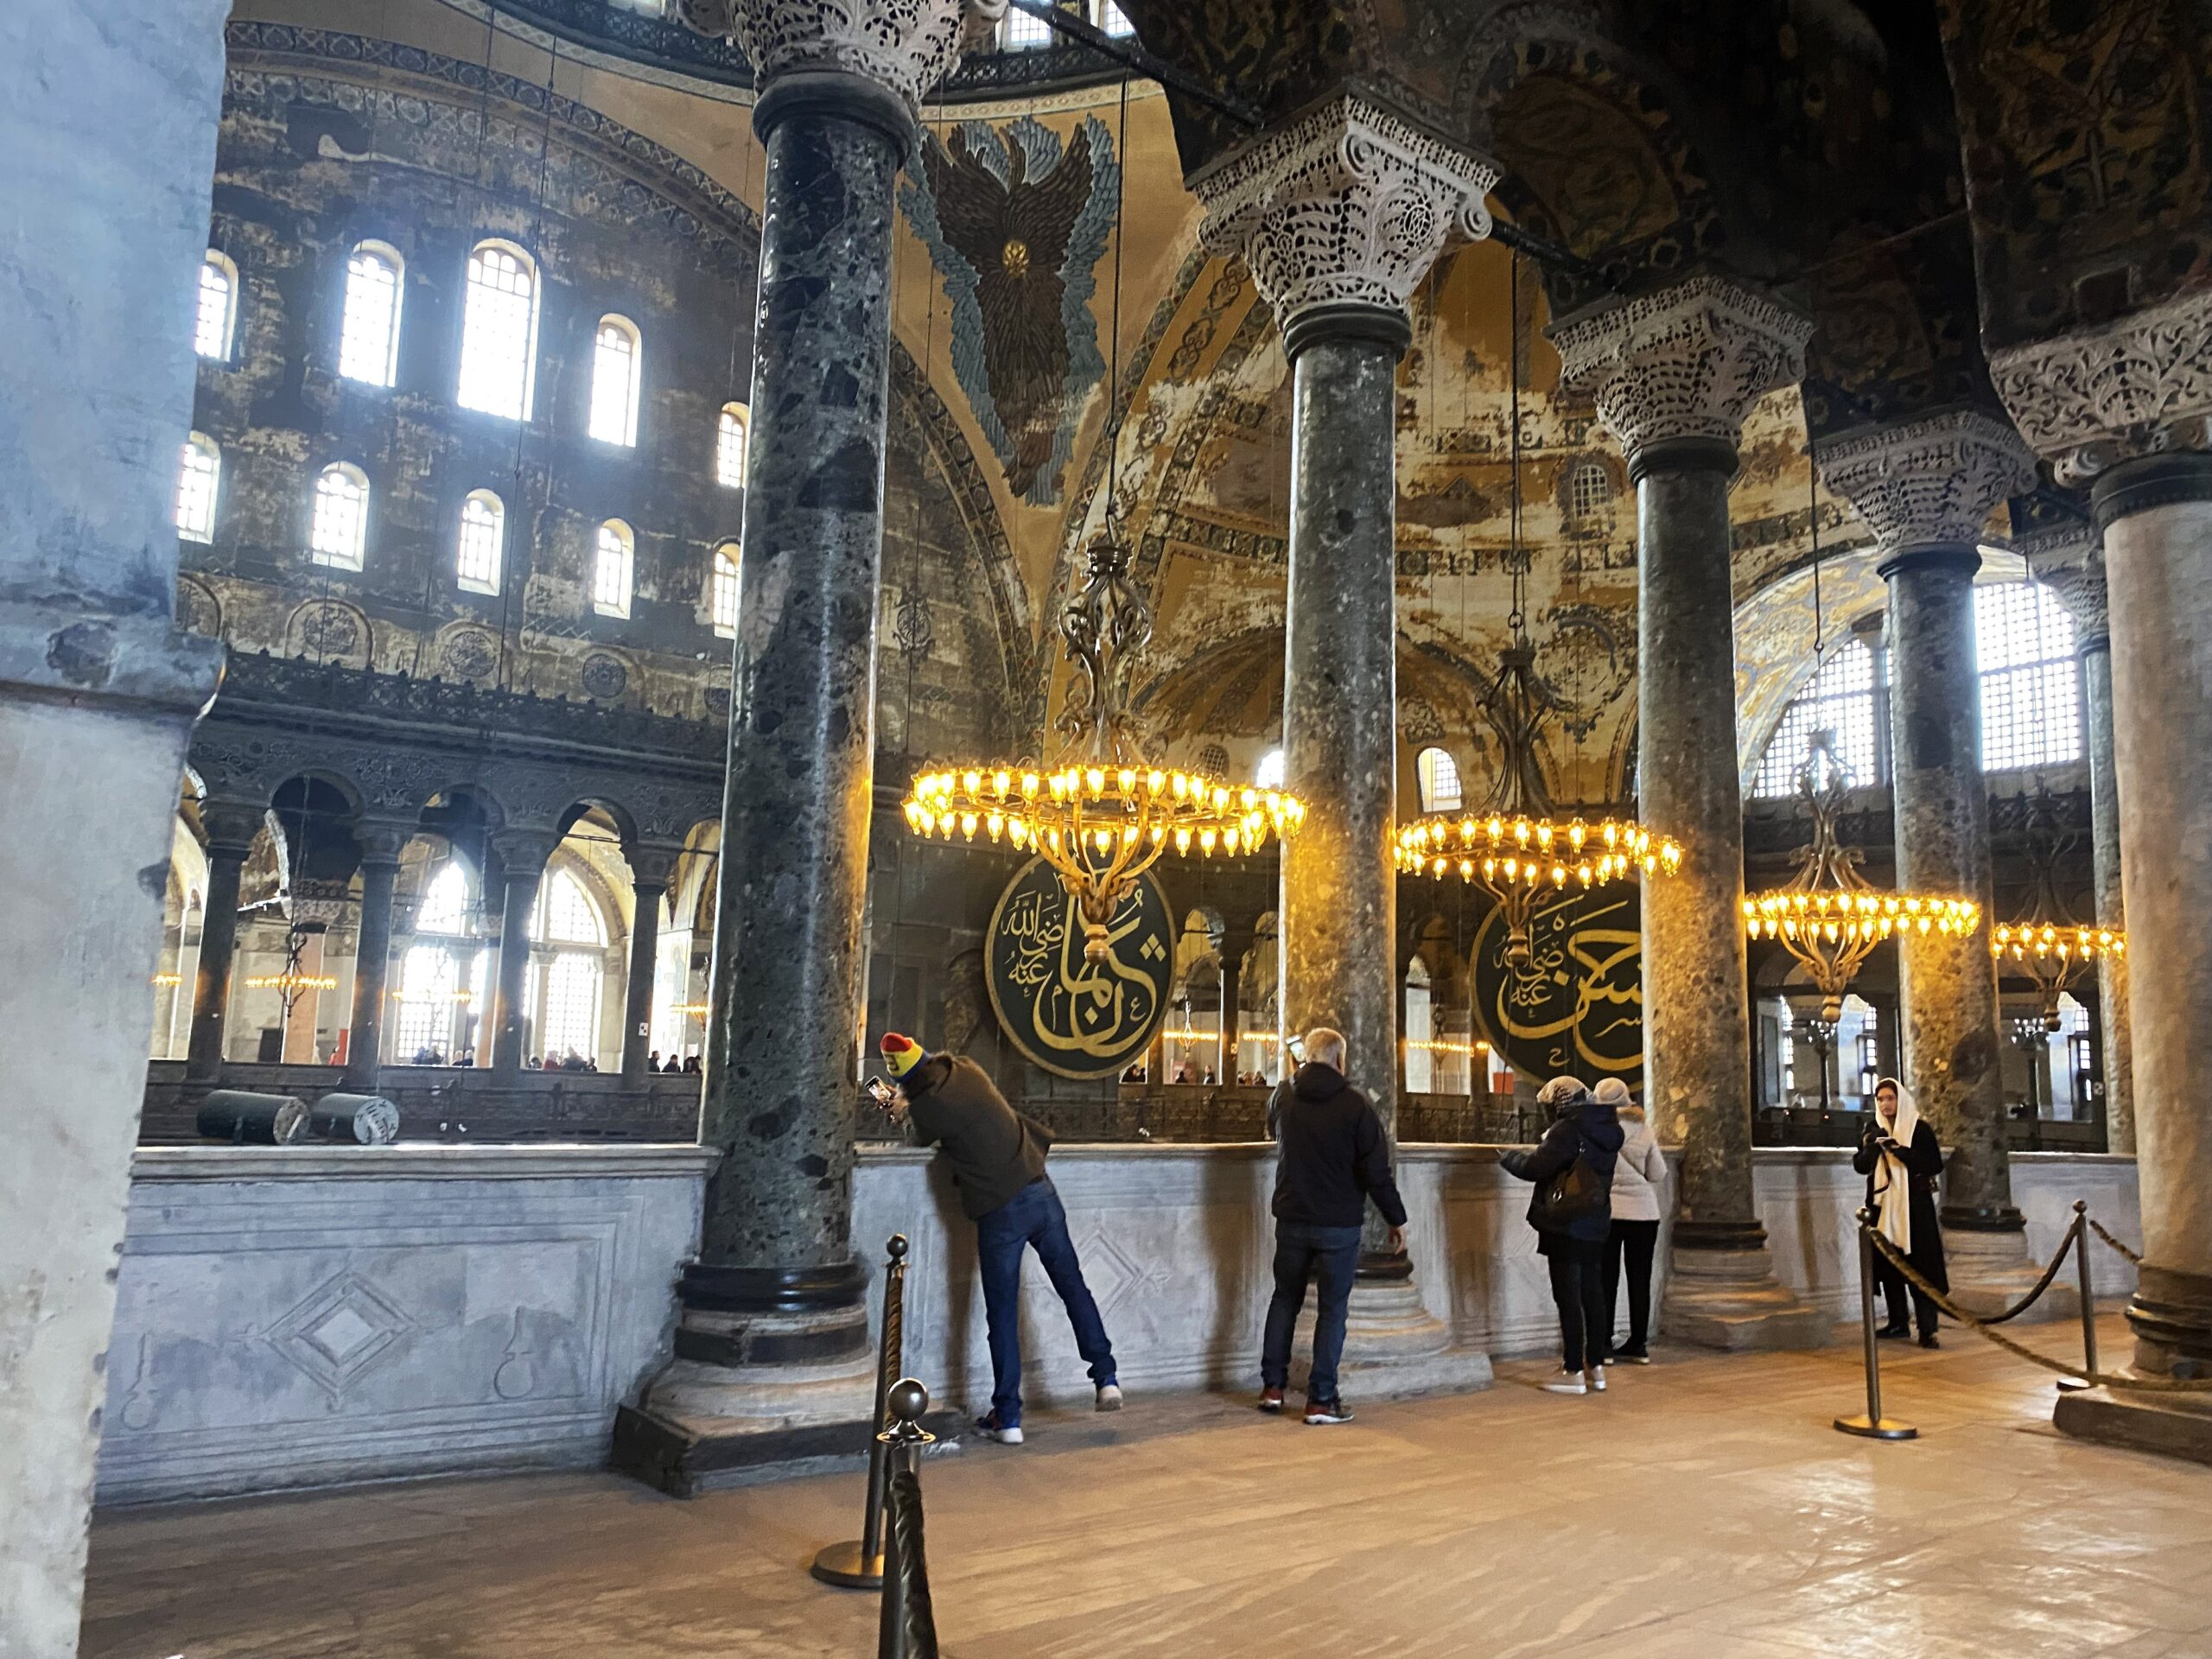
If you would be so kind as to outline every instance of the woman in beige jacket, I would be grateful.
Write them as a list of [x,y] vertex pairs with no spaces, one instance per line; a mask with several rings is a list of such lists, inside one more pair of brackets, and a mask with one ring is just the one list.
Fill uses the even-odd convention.
[[1630,1338],[1612,1356],[1618,1363],[1648,1365],[1651,1272],[1662,1211],[1660,1194],[1667,1174],[1667,1163],[1641,1109],[1633,1103],[1626,1086],[1618,1078],[1605,1078],[1596,1086],[1596,1099],[1613,1105],[1625,1137],[1616,1161],[1611,1192],[1611,1222],[1605,1254],[1604,1298],[1609,1322],[1617,1319],[1623,1260],[1625,1256],[1629,1294]]

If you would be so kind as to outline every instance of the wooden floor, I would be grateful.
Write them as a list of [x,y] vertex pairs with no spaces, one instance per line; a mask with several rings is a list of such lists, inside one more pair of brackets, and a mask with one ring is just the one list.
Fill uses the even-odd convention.
[[[1913,1659],[2171,1659],[2212,1655],[2212,1471],[2066,1441],[2049,1429],[2049,1379],[1957,1332],[1942,1353],[1896,1356],[1886,1405],[1923,1429],[1916,1443],[1875,1446],[1834,1433],[1829,1419],[1857,1406],[1856,1351],[1737,1358],[1667,1351],[1652,1369],[1618,1370],[1607,1396],[1572,1400],[1538,1392],[1543,1365],[1507,1362],[1487,1395],[1361,1408],[1356,1424],[1313,1430],[1223,1398],[1135,1399],[1120,1418],[1032,1419],[1027,1447],[976,1446],[927,1465],[929,1545],[940,1630],[950,1659],[1084,1659],[1133,1654],[1231,1656],[1616,1656],[1636,1659],[1903,1656]],[[859,1479],[837,1476],[677,1503],[604,1476],[416,1483],[339,1495],[104,1515],[93,1533],[86,1659],[779,1659],[874,1654],[873,1599],[817,1586],[802,1569],[817,1545],[855,1531]],[[2048,1352],[2068,1351],[2063,1325],[2029,1333]]]

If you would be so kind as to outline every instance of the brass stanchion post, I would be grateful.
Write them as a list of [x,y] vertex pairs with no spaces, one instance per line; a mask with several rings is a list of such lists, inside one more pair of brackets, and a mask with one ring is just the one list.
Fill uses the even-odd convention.
[[1883,1416],[1880,1395],[1878,1348],[1874,1315],[1875,1249],[1872,1233],[1878,1217],[1871,1208],[1862,1208],[1858,1211],[1865,1374],[1867,1406],[1864,1414],[1835,1418],[1834,1427],[1852,1435],[1884,1440],[1903,1440],[1917,1437],[1916,1427]]
[[890,1524],[884,1541],[878,1659],[939,1659],[925,1549],[918,1470],[921,1451],[936,1439],[918,1426],[930,1402],[927,1391],[919,1382],[910,1378],[899,1380],[886,1395],[893,1421],[877,1439],[887,1450]]
[[2073,1247],[2076,1256],[2083,1348],[2083,1374],[2080,1379],[2061,1377],[2056,1385],[2060,1391],[2076,1391],[2092,1387],[2099,1368],[2095,1326],[2095,1306],[2088,1243],[2087,1201],[2077,1199],[2075,1203],[2075,1217],[2072,1229]]
[[878,1588],[884,1581],[883,1522],[887,1487],[887,1445],[882,1433],[894,1426],[888,1397],[903,1368],[903,1288],[909,1244],[904,1235],[893,1235],[888,1243],[874,1424],[868,1450],[868,1477],[861,1536],[857,1540],[825,1546],[816,1556],[809,1571],[820,1581],[841,1587]]

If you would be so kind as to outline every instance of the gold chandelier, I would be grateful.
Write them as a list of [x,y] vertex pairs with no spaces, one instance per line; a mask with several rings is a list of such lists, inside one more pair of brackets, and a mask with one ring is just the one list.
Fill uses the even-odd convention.
[[1587,889],[1646,874],[1677,872],[1683,854],[1679,844],[1629,820],[1557,820],[1537,755],[1537,738],[1553,705],[1531,683],[1534,649],[1522,639],[1506,649],[1482,707],[1502,745],[1500,771],[1489,801],[1478,812],[1432,814],[1400,827],[1395,839],[1398,869],[1440,878],[1455,873],[1490,894],[1498,906],[1507,929],[1506,959],[1516,969],[1531,963],[1530,925],[1540,900],[1573,884]]
[[2061,833],[2047,785],[2038,779],[2037,798],[2026,816],[2037,884],[2030,917],[2022,922],[1996,925],[1992,931],[1992,952],[2001,966],[2010,964],[2026,974],[2037,988],[2044,1030],[2058,1033],[2063,1025],[2058,1005],[2061,995],[2077,983],[2099,958],[2125,957],[2125,934],[2115,929],[2072,924],[2056,894],[2056,861],[2072,845],[2072,837]]
[[1748,932],[1752,938],[1779,939],[1823,995],[1820,1020],[1834,1027],[1841,1018],[1843,996],[1874,946],[1894,935],[1936,932],[1958,937],[1970,935],[1980,922],[1979,904],[1963,898],[1875,889],[1859,872],[1862,854],[1840,842],[1836,822],[1853,776],[1835,753],[1833,730],[1815,732],[1807,758],[1796,774],[1797,791],[1814,820],[1814,838],[1789,885],[1746,894],[1741,906]]
[[1166,853],[1237,855],[1296,833],[1306,817],[1306,804],[1283,790],[1226,783],[1202,772],[1161,767],[1148,760],[1140,723],[1126,705],[1131,667],[1152,635],[1149,607],[1128,580],[1127,550],[1109,532],[1088,550],[1088,582],[1065,613],[1062,626],[1066,658],[1077,667],[1078,684],[1058,724],[1066,747],[1051,768],[998,762],[927,770],[917,776],[902,810],[916,834],[973,841],[977,834],[1046,857],[1077,904],[1085,927],[1087,960],[1105,959],[1110,919],[1143,874]]

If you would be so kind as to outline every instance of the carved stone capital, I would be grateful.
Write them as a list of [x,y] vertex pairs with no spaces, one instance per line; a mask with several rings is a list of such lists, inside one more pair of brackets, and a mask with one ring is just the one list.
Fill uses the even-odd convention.
[[1344,93],[1212,165],[1190,181],[1206,211],[1202,239],[1215,252],[1241,250],[1256,285],[1287,334],[1302,317],[1325,307],[1365,307],[1402,314],[1413,293],[1454,232],[1471,240],[1487,236],[1491,222],[1484,198],[1500,176],[1497,167],[1358,97]]
[[2115,321],[2044,341],[1998,350],[1989,355],[1995,387],[2029,444],[2050,461],[2060,482],[2081,483],[2125,461],[2174,451],[2212,448],[2212,289],[2188,294]]
[[1744,419],[1764,394],[1802,379],[1805,346],[1815,327],[1812,321],[1755,289],[1717,274],[1702,274],[1659,293],[1620,302],[1557,325],[1549,332],[1562,360],[1562,391],[1592,397],[1600,419],[1633,459],[1651,444],[1685,440],[1738,445]]
[[2093,525],[2084,521],[2066,521],[2013,537],[2012,547],[2025,559],[2031,576],[2060,600],[2075,620],[2077,652],[2109,648],[2109,624],[2105,564],[2100,536]]
[[1999,503],[2034,486],[2035,458],[2010,423],[1981,410],[1961,409],[1860,430],[1821,447],[1820,472],[1826,486],[1851,503],[1885,552],[1913,547],[1978,543],[1990,513]]
[[539,880],[562,838],[556,834],[524,829],[509,829],[493,831],[488,838],[492,850],[498,855],[505,880],[511,884],[518,881],[535,881]]
[[201,803],[199,819],[210,857],[225,856],[244,860],[265,822],[265,810],[261,804],[239,801],[207,799]]
[[825,71],[858,75],[888,90],[918,118],[923,95],[950,70],[969,37],[969,12],[984,27],[1005,16],[1006,0],[677,0],[682,20],[699,34],[733,38],[753,67],[755,88],[764,93],[776,79],[795,72]]
[[365,821],[354,825],[353,833],[361,855],[360,861],[363,866],[378,865],[397,868],[405,847],[416,832],[414,827],[404,823]]
[[639,842],[626,847],[625,851],[634,888],[665,891],[683,851],[683,848],[659,846]]

